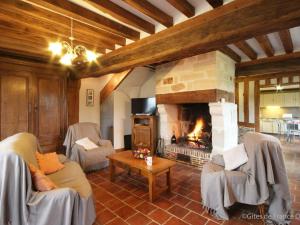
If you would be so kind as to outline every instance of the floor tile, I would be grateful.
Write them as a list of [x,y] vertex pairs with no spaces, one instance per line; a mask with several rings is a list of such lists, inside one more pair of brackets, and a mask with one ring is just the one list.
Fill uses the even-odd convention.
[[190,211],[186,209],[176,204],[177,205],[173,205],[170,209],[169,207],[168,212],[174,215],[175,216],[180,217],[178,218],[182,218]]
[[142,213],[138,213],[129,218],[126,222],[132,225],[142,225],[146,224],[145,225],[151,222],[151,220],[147,217],[142,214]]
[[209,220],[200,215],[193,212],[191,212],[187,214],[183,219],[185,221],[190,224],[194,225],[207,224],[205,223]]
[[110,221],[116,217],[116,215],[114,214],[109,210],[106,209],[97,214],[97,218],[96,221],[101,224],[105,224]]
[[124,206],[114,212],[120,217],[125,220],[136,213],[136,209],[135,211],[132,207],[126,206]]
[[170,214],[166,211],[159,208],[160,209],[157,209],[150,213],[148,216],[155,221],[160,224],[162,224],[166,221],[171,217],[171,214]]
[[144,202],[140,204],[136,207],[134,208],[137,210],[141,212],[146,215],[150,214],[150,213],[156,209],[158,208],[154,205],[148,202]]
[[186,225],[188,224],[183,221],[175,217],[173,217],[169,219],[164,225]]

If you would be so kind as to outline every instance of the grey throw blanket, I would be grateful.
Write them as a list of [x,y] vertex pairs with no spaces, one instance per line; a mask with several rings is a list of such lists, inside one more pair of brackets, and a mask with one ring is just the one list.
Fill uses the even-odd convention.
[[[66,148],[66,156],[70,159],[79,163],[84,170],[88,171],[100,169],[108,166],[108,161],[106,158],[106,156],[115,152],[112,145],[111,141],[107,140],[100,139],[100,133],[98,125],[94,123],[87,122],[78,123],[73,125],[69,127],[63,144]],[[75,143],[78,140],[87,137],[99,147],[95,149],[87,151],[81,146]]]
[[278,139],[272,136],[250,132],[244,136],[244,142],[249,161],[234,171],[225,171],[223,166],[215,164],[211,162],[206,163],[203,168],[201,178],[201,190],[203,206],[214,212],[216,216],[222,219],[229,219],[225,208],[232,206],[236,202],[254,205],[264,204],[265,203],[269,205],[268,210],[268,215],[270,219],[280,224],[285,224],[289,221],[287,219],[291,209],[291,198],[288,183],[287,176],[282,154],[281,145]]
[[95,212],[91,187],[80,167],[77,163],[70,161],[64,161],[65,168],[55,173],[50,175],[51,180],[59,187],[51,191],[37,192],[33,190],[30,172],[27,165],[31,163],[37,167],[37,163],[34,154],[37,147],[35,137],[27,133],[21,133],[8,138],[1,142],[0,147],[0,224],[5,225],[92,225],[95,219]]

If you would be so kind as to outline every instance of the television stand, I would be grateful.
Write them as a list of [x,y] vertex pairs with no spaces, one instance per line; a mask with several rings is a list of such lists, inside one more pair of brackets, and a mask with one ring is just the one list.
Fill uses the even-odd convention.
[[151,152],[152,156],[155,152],[157,141],[157,120],[156,116],[150,115],[132,115],[132,147],[133,149],[137,149],[139,147],[148,148]]

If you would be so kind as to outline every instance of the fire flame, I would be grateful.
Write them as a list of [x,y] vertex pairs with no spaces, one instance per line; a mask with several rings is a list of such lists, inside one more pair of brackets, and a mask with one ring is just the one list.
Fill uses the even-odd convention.
[[204,123],[202,118],[198,119],[197,118],[196,124],[194,130],[190,133],[188,134],[188,138],[192,139],[196,139],[197,140],[200,136],[201,138],[202,128],[203,130],[203,125]]

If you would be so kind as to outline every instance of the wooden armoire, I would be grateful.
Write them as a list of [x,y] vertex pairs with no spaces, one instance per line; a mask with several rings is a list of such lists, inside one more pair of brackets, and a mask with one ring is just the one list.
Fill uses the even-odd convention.
[[[0,57],[0,134],[1,140],[18,132],[28,132],[32,133],[38,137],[40,145],[45,152],[61,150],[68,123],[68,118],[71,118],[72,123],[76,122],[76,113],[78,114],[78,109],[71,113],[68,113],[68,108],[74,105],[77,100],[73,99],[79,89],[73,89],[74,85],[67,85],[73,81],[67,80],[67,71],[56,65],[25,61],[23,60]],[[71,91],[67,95],[67,90],[69,86]],[[70,103],[67,100],[69,95],[74,97],[69,99]]]

